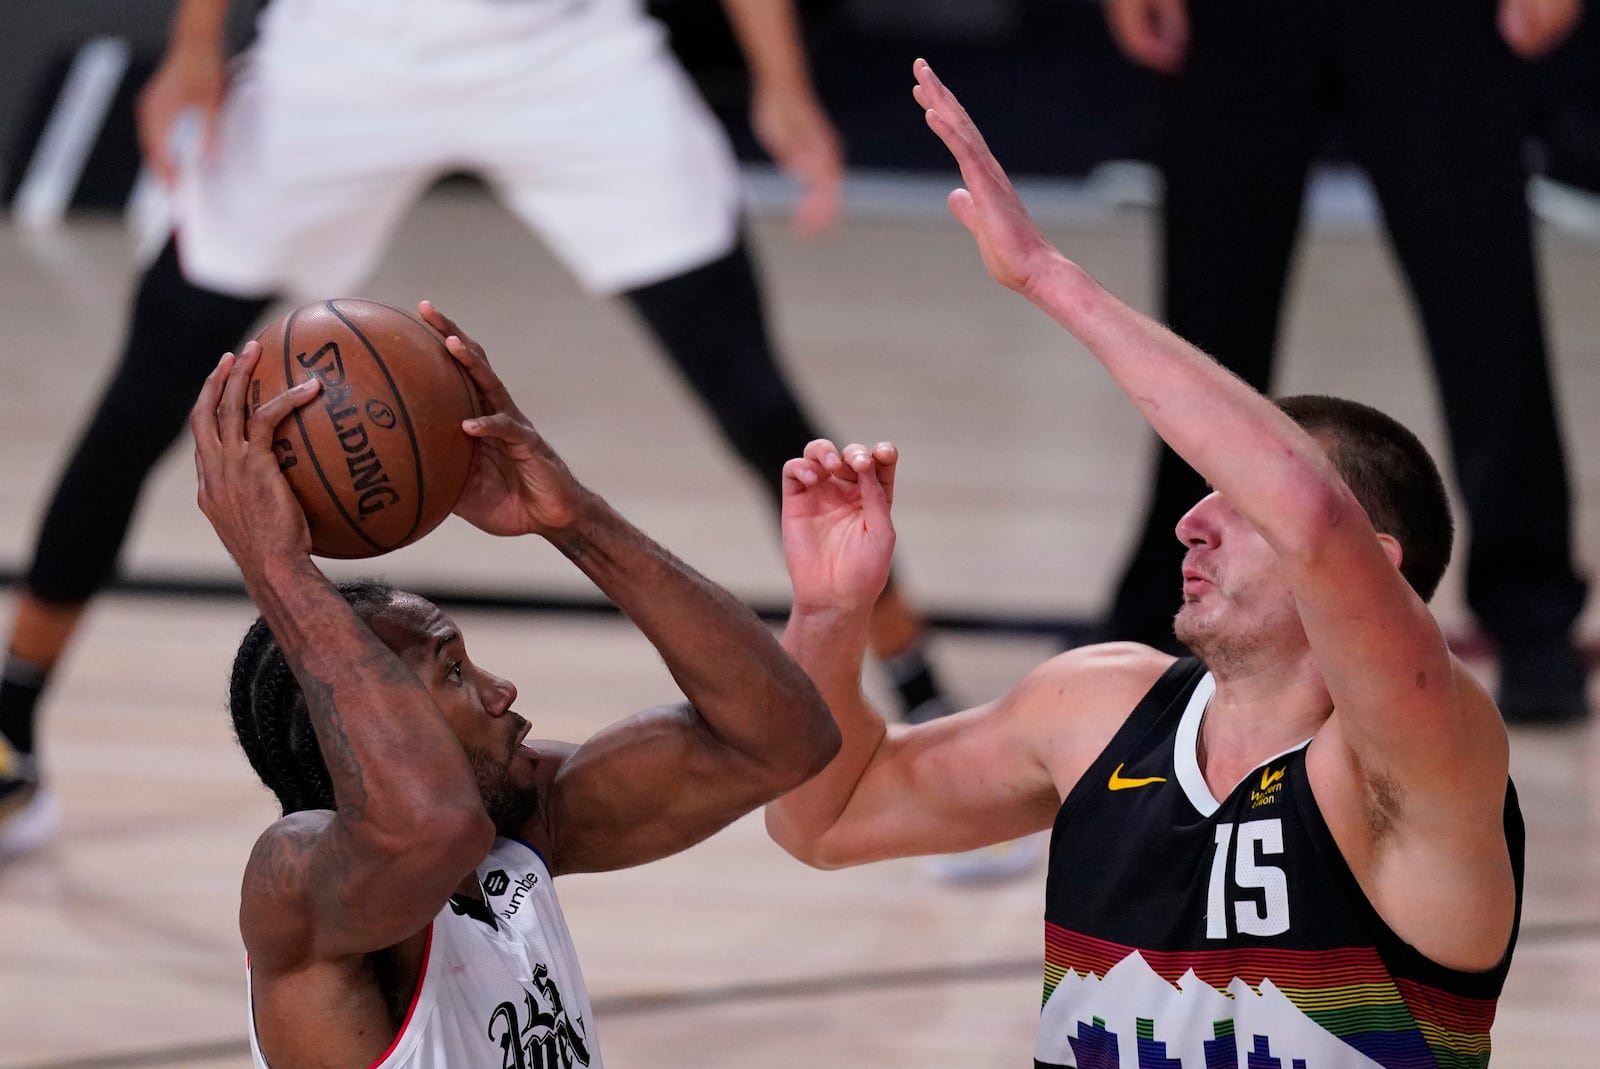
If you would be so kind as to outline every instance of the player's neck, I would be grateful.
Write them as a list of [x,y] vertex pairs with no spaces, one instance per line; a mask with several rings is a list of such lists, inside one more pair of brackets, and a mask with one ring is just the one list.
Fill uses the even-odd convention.
[[1197,760],[1215,796],[1221,798],[1263,761],[1294,747],[1314,735],[1331,714],[1332,704],[1320,674],[1309,661],[1241,675],[1216,677],[1217,690],[1208,703],[1199,731]]

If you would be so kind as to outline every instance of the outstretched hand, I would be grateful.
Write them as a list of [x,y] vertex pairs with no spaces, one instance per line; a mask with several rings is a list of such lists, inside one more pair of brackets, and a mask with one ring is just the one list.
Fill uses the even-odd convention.
[[549,534],[572,523],[585,492],[564,463],[524,415],[489,362],[482,347],[426,300],[417,305],[422,319],[445,336],[447,350],[469,376],[485,406],[485,414],[462,422],[463,431],[477,440],[472,469],[453,513],[493,535]]
[[913,68],[917,82],[912,95],[924,107],[928,126],[940,137],[957,161],[965,186],[949,194],[949,205],[954,215],[976,238],[984,264],[997,283],[1026,294],[1037,275],[1060,256],[1028,214],[1012,184],[962,105],[937,77],[925,60],[917,59]]
[[782,480],[782,525],[784,554],[793,586],[796,607],[847,610],[870,609],[887,582],[896,536],[890,516],[898,451],[892,443],[882,442],[871,448],[853,443],[840,449],[827,439],[816,439],[807,445],[802,456],[785,463]]

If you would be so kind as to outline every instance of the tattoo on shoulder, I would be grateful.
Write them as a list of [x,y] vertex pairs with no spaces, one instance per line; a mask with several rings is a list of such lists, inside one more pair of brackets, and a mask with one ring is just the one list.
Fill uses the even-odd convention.
[[253,890],[266,898],[277,899],[297,891],[304,885],[304,873],[308,858],[317,841],[317,833],[313,829],[294,823],[286,823],[258,839],[247,869]]
[[290,905],[310,899],[318,899],[335,905],[353,870],[348,837],[337,822],[326,820],[326,814],[297,814],[282,821],[257,842],[247,867],[245,896],[260,901]]

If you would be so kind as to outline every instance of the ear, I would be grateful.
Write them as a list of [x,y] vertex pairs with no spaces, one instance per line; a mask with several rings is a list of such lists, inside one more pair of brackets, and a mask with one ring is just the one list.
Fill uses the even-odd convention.
[[1400,567],[1403,557],[1403,553],[1400,543],[1391,535],[1380,533],[1377,536],[1386,554],[1397,569]]

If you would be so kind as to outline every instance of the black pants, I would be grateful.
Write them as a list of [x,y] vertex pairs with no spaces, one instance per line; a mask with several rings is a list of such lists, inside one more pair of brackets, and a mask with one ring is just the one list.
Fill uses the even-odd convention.
[[[1470,522],[1466,599],[1487,630],[1502,643],[1565,637],[1583,604],[1587,587],[1572,569],[1567,471],[1553,406],[1525,193],[1526,71],[1497,35],[1494,0],[1190,0],[1191,48],[1186,68],[1161,86],[1159,163],[1165,177],[1163,306],[1168,324],[1263,392],[1269,388],[1285,284],[1299,225],[1306,176],[1326,119],[1336,110],[1381,202],[1387,230],[1421,319],[1443,405],[1457,480]],[[1163,447],[1143,534],[1124,575],[1107,625],[1111,636],[1171,643],[1170,619],[1180,602],[1178,518],[1206,492],[1201,478]]]
[[[111,579],[141,491],[150,471],[179,434],[205,376],[224,352],[235,347],[273,298],[235,298],[199,287],[182,276],[174,243],[170,243],[138,282],[126,343],[121,359],[54,492],[42,524],[27,582],[31,594],[49,603],[70,604],[87,600]],[[628,303],[648,326],[777,507],[781,466],[818,433],[802,410],[773,353],[753,265],[743,242],[724,258],[627,294]]]

